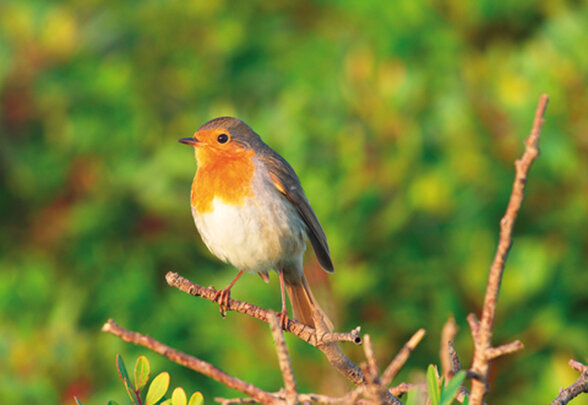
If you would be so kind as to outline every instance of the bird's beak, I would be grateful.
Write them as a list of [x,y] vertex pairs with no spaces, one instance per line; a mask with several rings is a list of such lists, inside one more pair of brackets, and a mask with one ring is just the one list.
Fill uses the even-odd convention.
[[196,138],[192,137],[188,137],[186,138],[182,138],[178,140],[181,143],[194,146],[198,145],[199,142]]

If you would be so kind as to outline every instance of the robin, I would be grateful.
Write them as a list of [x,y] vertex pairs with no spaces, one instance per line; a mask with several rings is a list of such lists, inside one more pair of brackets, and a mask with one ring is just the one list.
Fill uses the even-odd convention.
[[319,263],[326,272],[330,273],[334,271],[326,236],[312,208],[292,167],[279,155],[261,140],[259,135],[241,120],[230,117],[220,117],[206,123],[196,131],[193,137],[183,138],[178,142],[194,146],[197,169],[191,188],[191,208],[196,227],[209,250],[222,261],[230,263],[241,271],[225,289],[216,292],[215,301],[219,303],[221,313],[225,315],[232,286],[245,271],[258,274],[268,283],[270,270],[276,270],[280,280],[282,307],[279,315],[282,326],[288,324],[284,290],[287,290],[295,317],[304,324],[315,327],[312,314],[318,310],[325,317],[313,295],[303,272],[302,262],[308,236]]

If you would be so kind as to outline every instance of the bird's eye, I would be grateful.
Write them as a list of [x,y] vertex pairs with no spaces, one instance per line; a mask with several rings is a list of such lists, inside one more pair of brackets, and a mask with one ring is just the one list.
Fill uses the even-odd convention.
[[224,144],[225,143],[229,140],[229,136],[227,134],[221,133],[223,134],[218,135],[217,140],[220,144]]

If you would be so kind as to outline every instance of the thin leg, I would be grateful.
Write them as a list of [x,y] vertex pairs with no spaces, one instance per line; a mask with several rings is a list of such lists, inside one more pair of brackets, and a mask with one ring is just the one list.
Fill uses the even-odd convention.
[[217,291],[214,296],[213,299],[219,304],[219,308],[222,316],[225,317],[228,306],[230,295],[230,291],[236,282],[244,272],[244,270],[241,270],[228,286],[223,289]]
[[280,267],[279,272],[280,283],[281,293],[282,306],[280,314],[278,312],[280,323],[282,329],[286,329],[288,322],[288,316],[286,306],[285,295],[284,278],[282,269]]

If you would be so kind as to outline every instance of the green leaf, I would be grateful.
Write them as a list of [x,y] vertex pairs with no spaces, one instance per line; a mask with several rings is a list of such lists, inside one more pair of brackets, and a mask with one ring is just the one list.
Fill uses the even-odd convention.
[[187,398],[184,390],[180,387],[178,387],[173,391],[171,399],[172,405],[186,405],[187,401]]
[[407,392],[407,397],[405,403],[405,405],[416,405],[421,403],[424,402],[420,400],[420,392],[418,388],[413,388],[413,389]]
[[469,403],[469,397],[467,396],[465,396],[463,401],[462,404],[463,405],[468,405]]
[[82,405],[82,404],[79,399],[75,396],[74,395],[74,399],[77,405]]
[[172,405],[172,400],[170,399],[168,399],[164,401],[159,404],[160,405]]
[[119,404],[115,401],[110,400],[110,401],[107,402],[107,405],[117,405]]
[[150,364],[148,360],[145,356],[139,356],[136,363],[134,371],[135,387],[136,391],[141,391],[144,387],[149,379],[150,375]]
[[170,377],[168,372],[163,372],[156,376],[150,385],[147,393],[145,405],[154,405],[164,396],[168,389],[169,385]]
[[191,397],[189,401],[188,405],[202,405],[204,401],[203,395],[199,392],[195,392]]
[[128,394],[134,405],[136,402],[136,396],[133,390],[131,382],[122,357],[119,353],[116,356],[116,363],[118,372],[120,377],[124,384]]
[[441,394],[440,401],[440,405],[449,405],[453,400],[457,394],[464,380],[466,375],[465,371],[462,370],[455,374],[455,375],[447,384],[443,389]]
[[427,371],[427,388],[429,395],[429,399],[432,405],[439,405],[440,391],[438,383],[437,375],[436,366],[430,364]]
[[128,374],[125,366],[124,361],[121,355],[117,353],[116,358],[116,364],[119,375],[122,381],[126,384],[130,383]]

